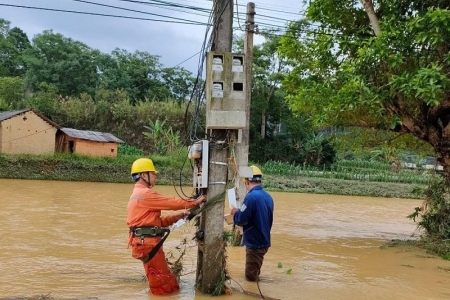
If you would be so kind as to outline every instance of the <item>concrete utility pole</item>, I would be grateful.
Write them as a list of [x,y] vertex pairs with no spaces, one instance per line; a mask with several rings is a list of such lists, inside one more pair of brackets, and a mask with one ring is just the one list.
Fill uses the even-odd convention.
[[[199,244],[198,253],[196,281],[198,287],[203,293],[212,294],[219,286],[224,283],[224,242],[223,238],[224,212],[224,201],[219,201],[201,215],[201,219],[199,230],[203,231],[203,242]],[[217,128],[208,130],[210,143],[207,197],[209,202],[213,198],[225,193],[228,173],[228,148],[227,142],[229,129],[221,129]],[[217,24],[213,33],[212,51],[223,52],[231,52],[232,44],[233,6],[233,0],[214,0],[214,24]]]
[[[246,94],[245,99],[245,106],[246,124],[242,131],[240,142],[237,144],[236,151],[236,159],[238,166],[248,166],[249,144],[250,112],[252,81],[253,48],[253,40],[255,29],[255,4],[252,2],[247,3],[246,23],[244,45],[244,52],[245,58],[244,67],[244,71],[246,79],[246,84],[244,89]],[[236,180],[235,185],[241,205],[244,198],[245,198],[246,192],[245,184],[240,180]]]

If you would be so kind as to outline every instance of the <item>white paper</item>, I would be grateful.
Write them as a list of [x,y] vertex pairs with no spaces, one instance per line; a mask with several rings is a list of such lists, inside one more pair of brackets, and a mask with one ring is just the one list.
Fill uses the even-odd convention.
[[169,227],[169,228],[171,231],[180,227],[184,225],[185,223],[186,225],[186,219],[181,219],[179,220],[175,223],[170,226]]
[[238,208],[236,200],[235,188],[230,188],[232,189],[228,189],[227,192],[229,204],[230,209],[233,208]]

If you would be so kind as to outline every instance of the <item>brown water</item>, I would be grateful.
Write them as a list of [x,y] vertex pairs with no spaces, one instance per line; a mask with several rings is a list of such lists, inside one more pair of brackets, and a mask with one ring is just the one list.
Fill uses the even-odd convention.
[[[421,202],[417,200],[282,193],[272,193],[275,201],[275,216],[272,246],[267,255],[262,270],[261,291],[264,295],[280,299],[450,299],[450,262],[407,247],[381,249],[380,246],[390,239],[408,239],[415,229],[414,223],[405,218]],[[148,292],[141,263],[131,257],[127,248],[126,205],[133,184],[115,184],[47,181],[0,180],[0,299],[48,295],[57,299],[155,299]],[[191,240],[195,227],[188,225],[174,231],[165,244],[166,253],[172,252],[177,255],[176,247],[185,236],[191,245],[183,262],[186,275],[181,277],[181,293],[161,299],[211,299],[194,289],[196,252],[195,243]],[[228,268],[233,280],[232,287],[259,294],[256,284],[243,281],[244,247],[228,247]],[[223,296],[218,299],[257,299],[234,290],[233,296]],[[172,187],[156,187],[161,193],[176,195]]]

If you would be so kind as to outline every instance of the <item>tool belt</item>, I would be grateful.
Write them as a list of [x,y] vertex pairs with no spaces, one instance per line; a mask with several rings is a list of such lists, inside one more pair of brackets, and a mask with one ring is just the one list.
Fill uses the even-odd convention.
[[148,237],[161,237],[165,235],[166,233],[170,232],[170,230],[166,228],[161,228],[154,226],[152,227],[148,226],[144,226],[142,227],[131,227],[130,230],[134,237],[139,237],[143,238]]
[[156,254],[163,244],[165,240],[166,240],[170,233],[170,229],[166,228],[159,228],[155,226],[153,227],[131,227],[130,229],[130,233],[132,233],[133,237],[139,237],[143,240],[146,237],[162,237],[161,239],[155,246],[148,254],[141,258],[139,258],[144,264],[150,261]]

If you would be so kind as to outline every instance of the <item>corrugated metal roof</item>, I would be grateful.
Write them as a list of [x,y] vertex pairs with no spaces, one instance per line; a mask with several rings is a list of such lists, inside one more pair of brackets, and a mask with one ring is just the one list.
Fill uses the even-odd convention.
[[69,136],[73,138],[75,138],[93,141],[104,142],[124,143],[125,142],[110,133],[106,133],[93,131],[80,130],[68,128],[61,128],[60,130]]
[[23,110],[18,110],[10,111],[0,112],[0,121],[3,121],[11,118],[12,117],[19,115],[30,110],[31,109],[21,109]]
[[3,121],[27,112],[31,111],[40,117],[46,122],[58,129],[60,128],[60,126],[43,115],[33,110],[33,109],[28,108],[26,109],[10,111],[0,112],[0,122],[2,122]]

